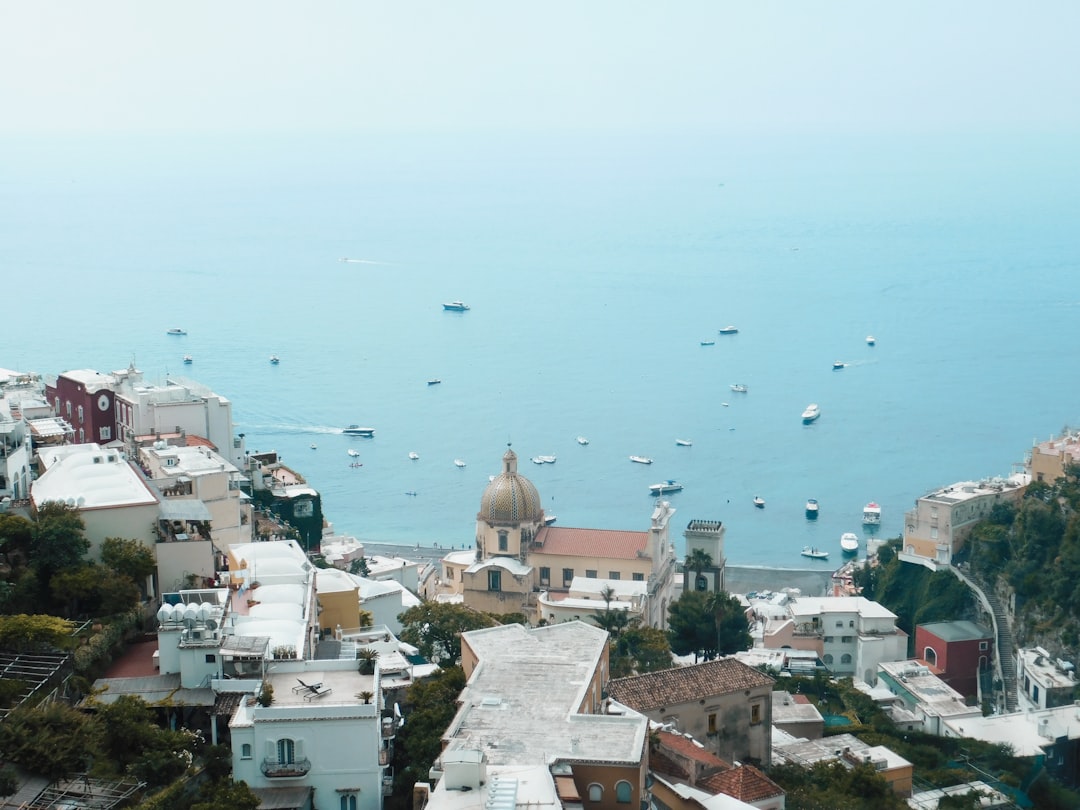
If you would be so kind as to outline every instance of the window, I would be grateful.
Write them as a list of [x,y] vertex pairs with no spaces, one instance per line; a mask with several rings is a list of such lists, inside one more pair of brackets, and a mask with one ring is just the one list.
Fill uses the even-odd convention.
[[340,797],[340,810],[357,810],[358,805],[356,794],[347,794]]
[[597,783],[589,784],[588,791],[588,797],[590,802],[598,802],[602,801],[603,795],[603,786]]
[[751,707],[751,718],[750,722],[754,725],[759,724],[762,722],[761,704],[753,704]]
[[640,581],[644,581],[644,574],[639,572],[634,572],[632,575],[632,580],[640,582]]
[[616,783],[616,801],[619,803],[629,803],[631,800],[633,789],[630,782],[624,780]]
[[707,733],[712,734],[717,733],[717,717],[716,713],[710,713],[708,716],[708,720]]
[[855,625],[855,621],[853,620],[849,620],[849,625],[848,623],[849,628],[853,628]]
[[853,639],[853,636],[842,636],[841,640],[843,644],[844,643],[852,643]]
[[252,746],[248,743],[244,743],[241,747],[241,759],[252,759]]
[[295,764],[295,744],[293,740],[288,738],[282,738],[277,741],[277,759],[279,764]]
[[833,661],[833,656],[830,654],[825,654],[822,658],[823,663],[827,665],[832,665]]
[[550,567],[540,567],[539,576],[541,585],[550,585]]
[[205,654],[205,663],[216,663],[216,654]]
[[834,639],[834,636],[830,636],[826,635],[828,636],[824,636],[824,642],[827,643],[833,643]]
[[836,627],[841,628],[843,627],[843,622],[842,620],[838,620],[837,622],[836,620]]
[[609,571],[609,576],[607,577],[611,580],[620,580],[621,578],[620,572],[616,571]]
[[568,587],[572,582],[574,575],[574,568],[563,568],[563,586]]
[[501,591],[501,570],[488,570],[488,591]]
[[508,551],[508,533],[505,531],[498,531],[498,547],[499,551]]
[[446,568],[446,573],[448,581],[453,581],[455,578],[455,569],[451,567]]
[[704,592],[708,590],[708,582],[707,578],[703,575],[698,575],[695,580],[695,590],[700,592]]
[[66,401],[65,405],[66,411],[67,416],[70,418],[72,413],[72,406],[70,401]]
[[852,656],[846,653],[841,656],[841,664],[850,664],[852,661]]
[[588,578],[595,579],[597,578],[597,571],[594,569],[587,569],[584,575]]
[[83,428],[79,428],[79,443],[85,443],[85,431]]
[[979,649],[980,651],[984,651],[988,650],[988,642],[986,641],[980,641],[979,644]]
[[301,499],[296,502],[293,509],[294,515],[297,518],[312,517],[314,513],[314,502],[310,499]]
[[84,410],[82,404],[77,407],[77,418],[80,423],[84,420]]
[[106,426],[99,428],[99,439],[103,441],[111,441],[111,427]]

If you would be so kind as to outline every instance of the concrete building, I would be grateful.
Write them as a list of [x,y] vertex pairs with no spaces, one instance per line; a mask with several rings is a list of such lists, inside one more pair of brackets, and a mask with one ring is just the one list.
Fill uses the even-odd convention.
[[774,755],[777,762],[808,766],[821,762],[840,762],[850,767],[860,764],[869,764],[883,777],[897,795],[906,797],[911,795],[913,786],[913,765],[902,757],[885,746],[870,746],[851,734],[841,734],[818,740],[798,740],[775,745]]
[[1027,471],[1033,481],[1044,481],[1050,484],[1065,476],[1066,466],[1080,464],[1080,432],[1065,434],[1034,445],[1027,461]]
[[785,691],[774,691],[772,696],[773,728],[782,730],[796,738],[819,739],[824,736],[824,718],[814,704],[804,695],[798,694],[794,695]]
[[28,500],[33,472],[32,466],[34,453],[30,426],[24,409],[40,401],[41,392],[36,377],[0,368],[0,512],[4,511],[14,502]]
[[87,369],[62,372],[52,383],[46,383],[46,397],[53,406],[55,415],[64,418],[73,428],[71,439],[74,444],[93,443],[103,445],[118,441],[114,403],[115,377]]
[[647,760],[648,720],[629,709],[622,715],[604,714],[603,690],[609,670],[606,632],[579,621],[532,629],[512,624],[462,634],[462,665],[469,680],[459,699],[459,710],[443,736],[443,749],[431,773],[434,784],[427,799],[427,810],[454,808],[510,808],[522,806],[612,808],[648,806],[649,797]]
[[731,657],[712,661],[613,680],[608,684],[608,692],[612,699],[645,715],[658,724],[670,726],[703,742],[711,752],[728,761],[753,762],[768,767],[771,758],[772,698],[773,679]]
[[921,564],[933,568],[950,564],[954,555],[961,550],[967,537],[978,522],[988,517],[994,506],[1000,503],[1016,503],[1021,499],[1031,478],[1027,473],[1015,473],[1006,478],[997,478],[960,482],[932,492],[919,498],[913,509],[905,513],[905,526],[903,534],[903,548],[899,556],[903,561]]
[[699,550],[709,555],[713,564],[697,573],[684,566],[682,586],[683,591],[693,590],[705,592],[727,591],[725,579],[726,561],[724,554],[724,540],[725,528],[720,521],[691,520],[684,532],[686,560],[690,559],[695,550]]
[[1018,687],[1031,703],[1039,709],[1045,709],[1071,705],[1074,701],[1076,690],[1078,684],[1074,665],[1070,662],[1053,658],[1043,647],[1018,649],[1016,654],[1017,672],[1016,676]]
[[879,664],[879,677],[881,685],[899,700],[883,706],[896,726],[904,729],[921,731],[929,734],[942,735],[944,724],[981,716],[981,708],[967,704],[964,697],[946,684],[925,666],[913,661],[883,662]]
[[983,690],[979,679],[991,678],[994,658],[994,633],[989,629],[970,621],[946,621],[916,626],[914,656],[936,670],[936,674],[947,684],[973,703],[979,703],[982,694],[989,694],[989,682]]
[[626,611],[629,617],[647,624],[648,592],[648,582],[642,581],[616,580],[575,575],[568,590],[554,594],[543,589],[537,597],[537,612],[550,624],[573,620],[590,621],[606,611]]
[[762,646],[771,649],[793,649],[814,651],[829,671],[838,676],[851,676],[872,684],[875,680],[879,662],[906,660],[908,635],[896,627],[896,615],[879,604],[863,597],[799,597],[785,601],[786,614],[766,618],[762,634]]
[[675,511],[666,501],[655,502],[649,531],[623,531],[599,529],[559,528],[547,524],[540,496],[532,482],[518,473],[517,455],[509,448],[503,457],[503,472],[492,479],[483,493],[477,519],[474,559],[465,566],[460,553],[452,552],[443,559],[440,593],[461,594],[467,607],[497,614],[522,612],[534,622],[550,619],[538,612],[538,595],[543,591],[547,604],[568,597],[576,577],[646,583],[644,614],[647,625],[660,628],[666,627],[667,611],[673,597],[675,565],[674,548],[669,537],[669,522]]

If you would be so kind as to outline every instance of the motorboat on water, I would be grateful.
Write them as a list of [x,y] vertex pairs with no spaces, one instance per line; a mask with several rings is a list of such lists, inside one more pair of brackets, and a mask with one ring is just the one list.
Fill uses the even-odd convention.
[[653,463],[652,459],[648,457],[632,455],[628,457],[631,462],[648,465]]
[[875,502],[870,502],[864,507],[862,521],[863,525],[878,525],[881,521],[881,507]]
[[738,328],[732,325],[728,325],[718,330],[718,334],[725,335],[738,334]]
[[845,553],[854,553],[858,551],[859,543],[858,536],[854,533],[847,532],[842,534],[840,540],[841,549]]
[[730,388],[733,392],[742,393],[747,393],[748,389],[747,385],[743,384],[731,384]]
[[692,446],[692,441],[684,439],[676,439],[675,443],[677,446],[688,447]]
[[683,485],[677,481],[668,479],[664,482],[650,485],[649,490],[652,495],[660,495],[677,492],[683,490]]
[[543,455],[535,457],[543,464],[554,464],[556,461],[556,456],[552,455]]
[[276,355],[271,355],[269,359],[269,360],[271,364],[276,365],[280,363],[280,358]]
[[817,499],[811,498],[807,500],[805,507],[805,512],[807,519],[815,519],[818,517],[819,509],[819,505]]
[[192,356],[190,355],[184,355],[183,359],[183,363],[188,365],[192,364],[193,360]]
[[317,449],[317,445],[314,443],[313,442],[310,446],[310,449],[315,450],[313,449]]
[[417,460],[420,458],[418,453],[414,452],[415,451],[410,451],[408,454],[408,458],[411,460]]
[[543,519],[543,526],[549,526],[555,523],[557,519],[557,515],[545,515]]
[[703,346],[713,346],[715,345],[715,341],[700,341],[700,345]]
[[868,346],[874,346],[876,343],[876,338],[872,335],[868,335],[866,338],[866,342]]
[[760,509],[764,509],[765,505],[765,500],[759,496],[755,496],[753,500],[753,504],[756,508]]
[[455,459],[453,463],[454,463],[454,465],[460,468],[465,468],[466,464],[463,460],[459,459]]
[[363,466],[364,465],[360,462],[353,462],[349,464],[350,468],[358,468]]
[[462,301],[454,301],[447,303],[443,303],[443,307],[445,311],[449,311],[462,312],[467,311],[471,308]]
[[167,335],[178,336],[182,336],[187,334],[186,330],[179,328],[171,328],[167,330]]
[[360,453],[356,450],[351,448],[347,450],[347,454],[351,457],[358,457]]
[[435,378],[434,378],[427,381],[427,385],[430,386],[441,384],[441,379]]
[[800,555],[814,559],[827,559],[829,555],[828,551],[821,550],[816,547],[810,546],[804,546]]
[[373,437],[375,430],[374,428],[366,427],[362,427],[356,424],[352,424],[342,430],[342,434],[366,437]]
[[589,440],[583,436],[578,436],[576,440],[578,444],[584,446],[589,444]]
[[417,496],[417,491],[413,491],[409,490],[411,491],[406,491],[404,494],[408,496]]
[[820,409],[818,405],[812,402],[803,412],[801,417],[804,424],[808,424],[819,418],[820,414]]
[[835,361],[832,366],[833,370],[841,370],[845,367],[845,363],[841,361]]

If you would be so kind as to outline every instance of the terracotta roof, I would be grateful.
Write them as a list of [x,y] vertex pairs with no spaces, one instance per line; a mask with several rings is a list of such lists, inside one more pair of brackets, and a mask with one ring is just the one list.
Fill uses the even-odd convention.
[[636,559],[649,553],[649,532],[558,527],[542,527],[537,533],[536,540],[541,554],[545,554],[608,558]]
[[783,789],[752,765],[741,765],[735,768],[711,775],[699,781],[698,786],[714,793],[723,793],[747,803],[753,803],[784,794]]
[[730,764],[704,748],[692,739],[680,734],[660,730],[657,735],[660,746],[678,754],[685,758],[699,763],[708,769],[715,768],[726,769],[731,768]]
[[659,751],[650,751],[649,756],[649,770],[661,774],[683,780],[689,778],[689,773],[685,768],[663,753]]
[[775,680],[733,658],[725,658],[708,662],[613,680],[609,684],[609,693],[613,699],[640,712],[646,712],[651,709],[693,701],[708,696],[727,694],[746,689],[772,685]]

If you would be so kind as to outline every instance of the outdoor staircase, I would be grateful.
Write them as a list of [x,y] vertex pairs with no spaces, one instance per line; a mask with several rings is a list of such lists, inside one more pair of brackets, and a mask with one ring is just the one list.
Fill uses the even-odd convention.
[[341,641],[341,646],[339,656],[339,660],[352,660],[356,659],[357,645],[355,641],[346,641]]
[[1014,653],[1014,641],[1005,610],[997,596],[993,593],[984,591],[984,595],[993,612],[996,629],[996,642],[1001,671],[1004,692],[1006,712],[1015,712],[1018,706],[1016,678],[1016,667]]

